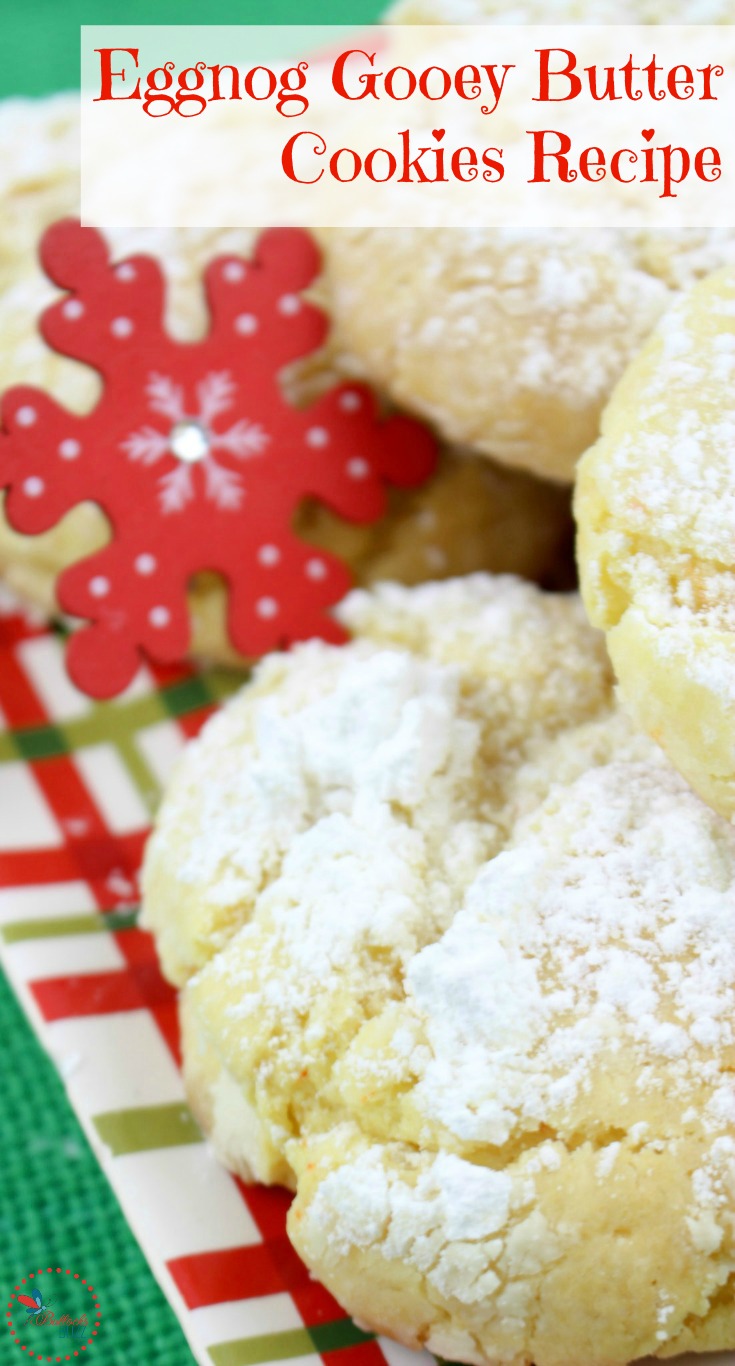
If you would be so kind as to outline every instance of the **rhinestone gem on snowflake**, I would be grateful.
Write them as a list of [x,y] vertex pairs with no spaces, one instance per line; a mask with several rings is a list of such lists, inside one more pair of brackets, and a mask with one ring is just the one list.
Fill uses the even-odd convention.
[[208,373],[196,387],[196,410],[194,415],[187,411],[183,388],[170,377],[152,372],[146,385],[149,411],[167,420],[167,427],[162,430],[149,424],[142,426],[121,442],[121,447],[130,460],[154,465],[167,453],[173,454],[180,463],[179,467],[161,475],[159,481],[159,501],[163,514],[179,513],[197,494],[193,466],[200,463],[204,477],[203,494],[221,509],[235,511],[239,509],[245,495],[245,488],[240,475],[217,461],[216,452],[226,451],[242,462],[263,454],[271,439],[260,423],[241,418],[223,431],[217,431],[215,424],[222,414],[232,410],[238,387],[230,371]]

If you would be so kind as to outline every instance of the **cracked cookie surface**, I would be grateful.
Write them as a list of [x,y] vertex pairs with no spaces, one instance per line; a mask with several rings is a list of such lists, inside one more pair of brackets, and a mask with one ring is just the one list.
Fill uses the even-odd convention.
[[190,1101],[225,1162],[248,1179],[284,1183],[296,1191],[288,1232],[304,1260],[362,1324],[456,1360],[547,1366],[614,1366],[642,1356],[735,1344],[735,1097],[733,1090],[735,831],[690,791],[657,747],[617,709],[602,637],[587,626],[577,598],[546,596],[514,579],[477,576],[445,584],[353,594],[341,611],[356,640],[340,650],[313,643],[269,660],[188,750],[163,806],[145,861],[145,915],[168,975],[181,986],[185,1068]]
[[351,368],[376,383],[406,409],[428,419],[443,436],[508,464],[560,482],[572,482],[578,457],[598,436],[601,412],[623,371],[682,288],[709,271],[735,260],[735,234],[712,229],[659,233],[607,228],[592,231],[521,228],[420,228],[324,230],[328,250],[327,275],[335,306],[339,345],[351,357]]
[[604,629],[622,691],[639,723],[651,733],[701,796],[729,818],[735,811],[735,269],[716,273],[695,287],[668,314],[619,385],[604,415],[601,438],[581,461],[576,497],[578,557],[585,601],[592,623]]
[[[353,367],[381,386],[397,403],[429,419],[446,439],[467,445],[502,462],[562,482],[572,482],[577,459],[598,435],[601,412],[626,366],[679,292],[708,272],[735,262],[735,233],[731,228],[627,229],[599,226],[576,230],[538,227],[529,215],[521,227],[386,227],[328,231],[328,277],[336,308],[340,342]],[[735,0],[553,0],[444,0],[402,0],[386,17],[396,24],[536,24],[550,21],[586,24],[735,23]]]

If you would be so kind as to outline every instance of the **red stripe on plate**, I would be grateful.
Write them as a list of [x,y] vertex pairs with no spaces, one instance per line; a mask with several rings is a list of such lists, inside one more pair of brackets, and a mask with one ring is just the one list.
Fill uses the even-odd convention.
[[[331,1349],[328,1358],[330,1363],[339,1363],[339,1366],[386,1366],[386,1359],[379,1345],[373,1341],[368,1341],[341,1348]],[[344,1317],[344,1310],[338,1309],[339,1316]]]
[[18,661],[12,646],[6,647],[6,623],[3,621],[3,638],[2,661],[0,668],[0,704],[9,728],[14,729],[48,724],[47,714],[39,698]]
[[153,936],[148,932],[136,926],[115,932],[114,937],[120,951],[130,966],[159,966]]
[[192,1309],[236,1299],[243,1299],[283,1292],[289,1293],[307,1327],[344,1318],[344,1311],[326,1289],[313,1279],[288,1240],[285,1231],[286,1214],[293,1198],[292,1193],[276,1187],[248,1186],[234,1178],[264,1239],[262,1244],[184,1256],[169,1263],[169,1269],[188,1307]]
[[78,870],[67,849],[54,848],[0,853],[0,886],[5,889],[73,880],[79,877]]
[[46,1021],[135,1010],[163,1005],[174,1000],[174,991],[163,980],[158,972],[146,967],[43,979],[30,983],[30,988]]
[[72,839],[64,848],[36,849],[0,853],[0,885],[7,888],[80,880],[89,882],[100,907],[111,909],[130,901],[141,859],[143,846],[147,832],[142,831],[123,837],[106,836],[96,839]]
[[182,1062],[176,991],[167,988],[159,967],[154,940],[151,934],[136,927],[119,931],[114,935],[118,948],[131,968],[139,972],[144,971],[151,982],[158,978],[164,990],[164,1001],[149,1006],[157,1026],[180,1071]]
[[0,646],[4,650],[23,640],[37,637],[47,634],[47,627],[43,624],[33,624],[21,614],[14,613],[4,617],[0,611]]
[[193,1309],[237,1299],[250,1298],[282,1292],[287,1288],[278,1267],[269,1254],[268,1245],[257,1244],[184,1256],[168,1261],[168,1268],[188,1308]]
[[196,738],[207,720],[219,709],[218,704],[212,703],[198,708],[193,712],[182,714],[176,717],[177,724],[187,740]]
[[177,1005],[178,1001],[174,1000],[151,1008],[151,1012],[158,1028],[170,1052],[179,1071],[181,1071],[183,1063],[181,1048],[180,1030]]
[[77,875],[91,883],[101,905],[108,906],[112,902],[128,902],[136,898],[137,880],[143,845],[148,832],[147,827],[126,836],[111,835],[100,814],[96,804],[71,756],[63,755],[36,761],[33,765],[34,775],[54,813],[67,845],[74,852],[78,868]]
[[61,827],[72,839],[79,838],[110,837],[78,769],[69,755],[65,754],[35,760],[32,765],[35,779],[41,788]]
[[237,1299],[246,1299],[284,1292],[290,1293],[307,1327],[334,1321],[344,1316],[344,1312],[327,1290],[311,1279],[308,1271],[286,1238],[284,1229],[282,1192],[271,1189],[263,1191],[265,1199],[275,1203],[281,1223],[280,1236],[268,1242],[189,1255],[174,1259],[167,1264],[173,1278],[189,1309],[194,1309]]
[[322,1284],[306,1276],[303,1285],[293,1285],[289,1287],[291,1296],[305,1324],[310,1327],[323,1323],[332,1322],[344,1316],[344,1310]]
[[284,1189],[275,1187],[269,1188],[253,1185],[247,1185],[238,1178],[234,1179],[258,1229],[265,1241],[283,1237],[285,1225],[285,1218],[293,1198],[292,1193]]
[[145,663],[154,680],[158,690],[185,680],[196,675],[191,666],[184,663],[175,663],[169,664],[157,662],[145,656]]

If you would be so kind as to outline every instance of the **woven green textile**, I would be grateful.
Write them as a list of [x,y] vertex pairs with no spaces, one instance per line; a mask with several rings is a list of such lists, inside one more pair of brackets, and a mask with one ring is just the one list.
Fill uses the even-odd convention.
[[[19,1278],[32,1269],[53,1264],[68,1266],[94,1282],[103,1312],[103,1326],[90,1358],[91,1366],[129,1366],[138,1361],[157,1366],[192,1366],[194,1359],[172,1311],[153,1278],[66,1099],[62,1083],[28,1027],[4,977],[0,971],[0,1037],[2,1041],[0,1076],[0,1285],[5,1301]],[[0,1325],[0,1362],[10,1364],[22,1358]]]
[[375,22],[386,5],[377,0],[315,0],[308,6],[301,0],[112,0],[24,0],[24,4],[13,4],[9,1],[1,6],[3,57],[0,67],[0,95],[39,95],[58,89],[76,88],[79,80],[79,30],[81,25],[108,24],[266,24],[313,23],[361,25]]

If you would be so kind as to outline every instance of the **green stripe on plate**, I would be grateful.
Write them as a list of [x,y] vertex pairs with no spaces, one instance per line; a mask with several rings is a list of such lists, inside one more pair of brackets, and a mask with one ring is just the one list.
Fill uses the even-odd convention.
[[175,1102],[170,1104],[147,1106],[109,1112],[92,1117],[92,1121],[101,1139],[110,1149],[114,1156],[202,1142],[202,1133],[185,1102]]
[[137,743],[137,739],[143,730],[127,735],[117,732],[112,735],[120,760],[125,767],[132,782],[151,816],[153,815],[160,799],[160,784],[147,762]]
[[337,1320],[312,1326],[308,1330],[316,1351],[320,1353],[325,1353],[372,1340],[375,1334],[363,1332],[350,1318],[343,1318]]
[[96,743],[116,743],[131,769],[137,766],[138,773],[130,773],[146,795],[150,787],[157,788],[141,756],[135,760],[132,752],[137,733],[164,720],[188,714],[228,698],[247,680],[248,672],[236,669],[215,668],[131,700],[103,702],[91,707],[82,715],[30,727],[21,727],[0,732],[0,763],[16,761],[21,757],[31,761],[75,751]]
[[11,762],[17,762],[20,757],[20,752],[15,742],[12,731],[3,731],[0,735],[0,763]]
[[71,916],[40,918],[7,922],[4,926],[0,927],[0,936],[7,943],[15,943],[28,940],[83,935],[91,933],[119,931],[134,927],[138,916],[138,909],[112,912],[105,914],[82,914]]
[[254,1363],[262,1363],[314,1354],[314,1344],[307,1328],[301,1328],[226,1342],[208,1347],[208,1353],[215,1366],[250,1366]]
[[195,675],[163,688],[159,694],[160,699],[165,705],[171,716],[185,715],[211,704],[212,695],[208,687],[206,677],[202,675]]
[[222,666],[209,669],[204,676],[206,680],[206,684],[211,700],[215,702],[221,702],[232,696],[236,692],[250,679],[252,670],[245,668],[239,669],[234,666]]
[[157,692],[153,691],[144,695],[125,702],[104,702],[96,705],[82,716],[70,718],[59,724],[62,729],[69,749],[74,750],[98,743],[113,743],[120,735],[131,735],[166,718],[168,713]]
[[54,757],[67,753],[67,744],[64,736],[60,728],[52,723],[32,728],[19,729],[14,732],[14,740],[19,752],[24,759],[31,761]]
[[208,1347],[208,1352],[215,1366],[255,1366],[255,1364],[338,1350],[373,1339],[374,1335],[361,1330],[347,1317],[308,1328],[296,1329],[226,1342]]

